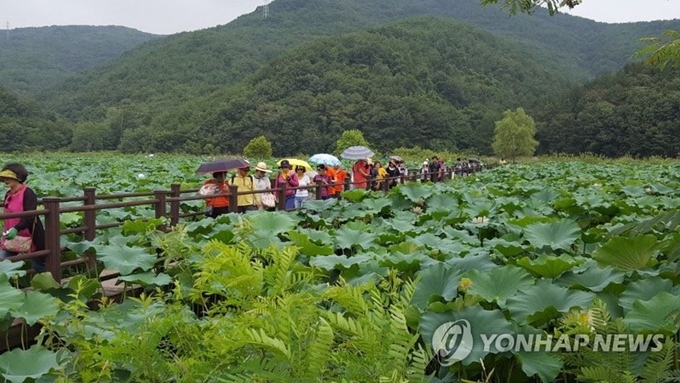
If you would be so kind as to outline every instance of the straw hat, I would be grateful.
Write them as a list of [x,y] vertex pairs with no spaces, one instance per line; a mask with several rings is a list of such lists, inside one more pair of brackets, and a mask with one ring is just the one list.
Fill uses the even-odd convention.
[[258,170],[262,171],[266,173],[271,173],[272,171],[267,169],[267,167],[266,163],[262,162],[259,162],[256,167],[255,169]]
[[0,173],[0,180],[10,179],[22,182],[16,173],[8,169],[1,172]]

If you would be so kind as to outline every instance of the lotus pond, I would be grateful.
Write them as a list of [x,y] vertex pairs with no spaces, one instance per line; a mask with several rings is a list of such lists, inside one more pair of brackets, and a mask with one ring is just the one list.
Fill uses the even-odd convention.
[[[0,262],[0,312],[6,326],[16,318],[28,325],[43,325],[36,342],[0,355],[0,374],[9,382],[602,382],[678,382],[680,373],[677,344],[680,319],[680,213],[680,166],[676,164],[558,162],[504,167],[438,185],[405,184],[385,195],[357,190],[343,193],[344,200],[313,201],[298,213],[263,212],[184,222],[169,233],[156,232],[157,220],[128,219],[121,228],[104,231],[91,243],[69,235],[61,240],[75,255],[95,251],[100,266],[121,271],[121,283],[141,285],[145,293],[116,304],[98,295],[99,280],[80,275],[62,286],[43,273],[32,278],[33,291],[17,290],[15,280],[22,275],[20,263]],[[655,334],[653,351],[600,352],[587,341],[576,350],[517,351],[484,346],[483,337],[493,334],[549,335],[571,339],[598,334]],[[472,343],[465,358],[450,365],[431,348],[441,324],[463,320],[471,324]],[[85,302],[96,301],[96,311]]]

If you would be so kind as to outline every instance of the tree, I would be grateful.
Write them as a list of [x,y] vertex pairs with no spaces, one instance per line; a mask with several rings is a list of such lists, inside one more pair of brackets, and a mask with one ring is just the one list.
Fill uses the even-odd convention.
[[335,154],[339,155],[348,148],[352,146],[364,146],[368,147],[369,145],[365,139],[362,132],[360,130],[352,129],[350,130],[346,130],[342,133],[341,137],[337,140]]
[[272,157],[273,152],[271,143],[267,139],[266,137],[262,135],[253,139],[247,144],[243,150],[244,156],[252,158],[268,158]]
[[545,6],[547,7],[551,15],[557,13],[560,8],[569,7],[567,8],[572,9],[581,3],[582,0],[485,0],[481,0],[481,4],[484,5],[496,4],[500,1],[504,4],[504,7],[510,9],[511,14],[524,13],[530,13],[538,7]]
[[495,124],[495,134],[492,146],[496,155],[505,158],[509,158],[514,161],[518,156],[528,156],[533,155],[538,145],[538,141],[534,138],[536,130],[534,121],[521,107],[513,111],[509,110],[504,113],[504,118]]
[[645,63],[663,70],[667,66],[676,67],[680,67],[680,32],[673,30],[666,30],[663,34],[666,38],[650,37],[641,39],[640,40],[649,44],[635,53],[634,57],[640,57],[647,56]]

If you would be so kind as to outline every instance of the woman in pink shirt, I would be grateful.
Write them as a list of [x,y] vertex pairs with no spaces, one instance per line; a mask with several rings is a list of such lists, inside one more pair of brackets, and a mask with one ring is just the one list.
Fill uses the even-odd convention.
[[[37,210],[37,197],[34,191],[25,184],[29,174],[23,165],[16,163],[9,163],[4,166],[0,172],[0,178],[8,189],[4,199],[4,206],[3,213],[14,213]],[[33,217],[17,218],[11,218],[4,220],[3,233],[0,243],[0,260],[17,255],[17,253],[5,249],[5,242],[18,236],[25,237],[32,237],[31,253],[45,249],[45,233],[43,225],[38,216]],[[45,259],[31,259],[32,265],[35,271],[40,273],[45,271]]]
[[357,161],[354,165],[352,169],[353,177],[353,184],[355,188],[367,189],[368,184],[367,181],[369,174],[367,171],[367,164],[365,160],[362,159]]
[[296,190],[291,189],[299,186],[299,181],[297,176],[292,170],[292,166],[288,160],[282,160],[280,164],[280,168],[281,170],[278,175],[275,182],[275,188],[279,188],[285,184],[288,189],[286,191],[286,197],[285,206],[286,210],[295,210],[295,200]]

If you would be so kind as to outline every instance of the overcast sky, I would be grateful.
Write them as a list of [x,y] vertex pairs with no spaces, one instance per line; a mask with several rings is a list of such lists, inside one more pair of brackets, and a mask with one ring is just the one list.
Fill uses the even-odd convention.
[[[169,34],[206,28],[227,23],[240,15],[254,11],[256,7],[262,5],[264,0],[0,0],[0,21],[4,30],[8,21],[10,28],[53,25],[122,25],[148,32],[160,34]],[[680,0],[584,0],[583,4],[569,13],[603,22],[622,22],[680,18]]]

